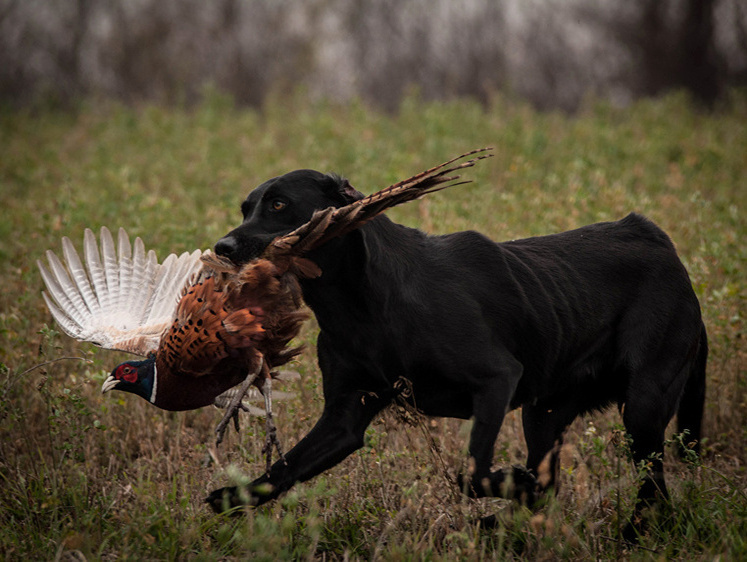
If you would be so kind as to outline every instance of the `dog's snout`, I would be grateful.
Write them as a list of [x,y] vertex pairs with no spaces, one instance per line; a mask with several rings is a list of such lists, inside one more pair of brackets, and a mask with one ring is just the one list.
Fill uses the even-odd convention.
[[215,244],[214,248],[215,254],[229,258],[231,258],[235,254],[238,248],[238,243],[235,237],[229,235],[222,238]]

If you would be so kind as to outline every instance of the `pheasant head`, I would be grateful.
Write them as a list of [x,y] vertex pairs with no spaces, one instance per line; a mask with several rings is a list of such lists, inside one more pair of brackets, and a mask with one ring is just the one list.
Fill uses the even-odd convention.
[[141,361],[131,361],[122,363],[116,367],[102,385],[102,394],[113,390],[118,390],[133,393],[141,397],[150,402],[155,404],[157,395],[156,378],[156,363],[155,356],[151,355],[148,359]]

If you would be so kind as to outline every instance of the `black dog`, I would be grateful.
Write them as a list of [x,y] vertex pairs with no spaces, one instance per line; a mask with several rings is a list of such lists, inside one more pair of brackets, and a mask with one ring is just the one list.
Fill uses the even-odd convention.
[[[527,468],[534,476],[546,455],[553,467],[564,430],[578,415],[617,403],[633,443],[634,461],[650,461],[650,470],[638,494],[638,507],[667,496],[661,459],[666,425],[677,412],[680,430],[689,429],[690,440],[699,440],[704,399],[707,340],[698,302],[685,269],[667,235],[647,219],[633,213],[620,221],[595,224],[564,233],[497,244],[473,231],[434,237],[391,222],[384,215],[309,255],[323,270],[321,278],[302,281],[303,296],[319,322],[318,355],[326,404],[321,418],[309,433],[248,490],[249,498],[233,487],[214,491],[207,500],[217,511],[242,503],[261,504],[336,464],[362,446],[364,432],[373,418],[395,398],[400,377],[411,381],[411,402],[426,415],[474,419],[469,448],[475,466],[465,486],[473,496],[498,495],[506,472],[491,472],[495,440],[507,411],[520,407],[528,450]],[[241,264],[259,255],[272,239],[306,222],[316,209],[345,205],[362,196],[342,178],[301,169],[263,183],[242,203],[243,223],[216,244],[215,251]],[[534,482],[527,473],[514,472],[514,495],[530,493]],[[544,487],[554,484],[552,470]]]

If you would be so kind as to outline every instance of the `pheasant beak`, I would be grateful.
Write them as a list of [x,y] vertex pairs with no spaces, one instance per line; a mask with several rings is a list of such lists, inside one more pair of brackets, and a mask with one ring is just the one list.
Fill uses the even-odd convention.
[[115,388],[120,381],[111,374],[104,382],[101,390],[102,394],[107,392]]

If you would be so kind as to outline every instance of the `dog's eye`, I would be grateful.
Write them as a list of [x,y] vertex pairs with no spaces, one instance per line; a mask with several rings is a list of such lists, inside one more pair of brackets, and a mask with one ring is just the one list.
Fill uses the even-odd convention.
[[284,201],[279,199],[276,199],[271,202],[271,209],[274,211],[280,211],[284,209],[287,205],[288,204]]

